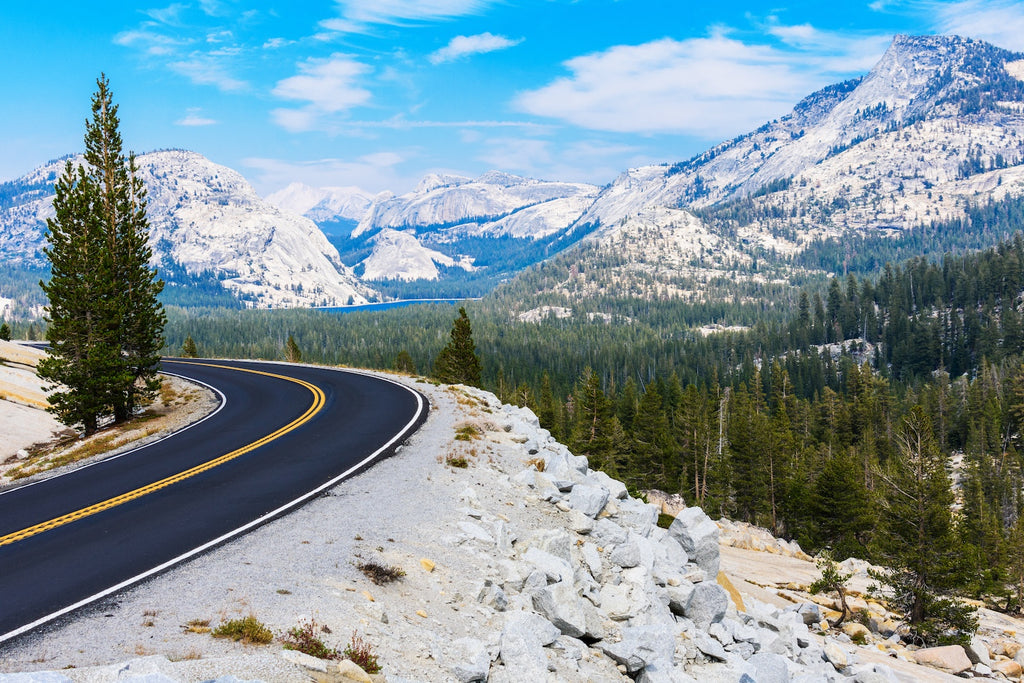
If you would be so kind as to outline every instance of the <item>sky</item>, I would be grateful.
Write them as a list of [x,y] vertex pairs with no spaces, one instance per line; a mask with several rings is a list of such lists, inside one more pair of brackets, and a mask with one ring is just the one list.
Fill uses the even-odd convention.
[[883,54],[894,34],[960,34],[1024,52],[1024,0],[923,0],[720,2],[685,0],[195,0],[147,3],[54,0],[46,3],[0,2],[0,80],[5,94],[0,109],[0,181],[11,180],[52,159],[81,150],[91,95],[101,72],[110,79],[126,148],[139,152],[184,147],[241,172],[263,196],[295,181],[314,186],[358,186],[370,191],[409,192],[427,172],[476,176],[494,169],[541,179],[607,184],[629,167],[679,161],[787,113],[801,98],[824,86],[866,73]]

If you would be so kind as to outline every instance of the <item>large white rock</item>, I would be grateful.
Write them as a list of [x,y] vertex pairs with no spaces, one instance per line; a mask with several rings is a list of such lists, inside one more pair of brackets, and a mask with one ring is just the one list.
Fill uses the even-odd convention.
[[671,665],[675,650],[675,639],[673,631],[663,626],[637,626],[623,629],[622,640],[616,643],[600,643],[596,646],[614,660],[626,667],[628,673],[635,673],[652,663]]
[[581,603],[582,599],[577,595],[573,582],[569,580],[551,584],[533,593],[533,602],[535,609],[564,634],[568,636],[578,638],[586,634],[587,630],[586,617]]
[[779,655],[770,653],[759,653],[754,655],[747,660],[750,665],[754,666],[757,672],[756,679],[758,683],[789,683],[791,677],[787,663],[787,659]]
[[543,648],[554,642],[562,634],[557,628],[542,616],[532,612],[521,611],[508,614],[500,639],[499,655],[511,680],[526,681],[544,681],[547,677],[547,656]]
[[572,580],[574,574],[570,563],[561,558],[538,548],[530,547],[523,556],[523,560],[532,565],[545,574],[550,581],[555,581]]
[[459,638],[452,643],[448,656],[448,668],[460,683],[474,683],[487,680],[491,658],[485,643],[475,638]]
[[709,582],[701,582],[694,587],[684,611],[685,616],[693,621],[699,629],[705,629],[712,623],[723,620],[729,605],[729,598],[727,592],[719,585]]
[[568,500],[570,506],[592,518],[596,518],[607,503],[610,497],[609,490],[603,486],[593,485],[575,485],[570,494]]
[[720,555],[718,543],[719,535],[718,527],[700,508],[690,507],[680,512],[670,526],[669,535],[677,540],[691,561],[697,564],[706,574],[708,578],[712,580],[718,575],[720,559]]

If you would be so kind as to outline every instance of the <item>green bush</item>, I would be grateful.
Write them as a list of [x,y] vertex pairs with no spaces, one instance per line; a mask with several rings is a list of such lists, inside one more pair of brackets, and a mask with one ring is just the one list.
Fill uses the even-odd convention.
[[251,614],[245,618],[229,620],[223,623],[212,632],[213,637],[228,638],[248,644],[266,644],[271,642],[274,638],[273,634],[268,627],[258,620],[255,616]]

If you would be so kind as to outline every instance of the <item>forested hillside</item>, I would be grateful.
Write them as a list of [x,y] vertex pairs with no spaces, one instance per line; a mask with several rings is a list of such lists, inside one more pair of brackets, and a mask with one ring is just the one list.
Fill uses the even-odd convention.
[[[931,477],[932,490],[951,490],[948,527],[940,541],[946,555],[963,560],[942,567],[942,580],[1019,609],[1024,461],[1024,345],[1024,238],[1017,234],[990,250],[932,260],[918,258],[884,268],[878,275],[829,280],[828,286],[777,297],[774,306],[762,302],[703,304],[598,300],[562,319],[552,312],[538,322],[522,322],[509,313],[500,295],[467,305],[484,368],[484,383],[507,400],[532,407],[555,436],[635,488],[662,488],[716,513],[762,525],[813,549],[889,562],[902,483],[917,462]],[[217,309],[172,309],[168,344],[176,349],[189,333],[205,355],[283,357],[285,341],[293,335],[307,360],[386,368],[405,350],[420,373],[428,373],[456,314],[450,305],[429,305],[382,312],[333,315],[312,311],[225,311]],[[699,332],[692,327],[714,319],[751,323],[746,330]],[[549,266],[540,266],[531,276],[544,277]]]

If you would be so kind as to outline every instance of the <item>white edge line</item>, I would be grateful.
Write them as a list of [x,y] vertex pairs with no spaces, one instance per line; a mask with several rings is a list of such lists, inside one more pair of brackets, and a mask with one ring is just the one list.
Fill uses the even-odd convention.
[[118,584],[61,609],[5,634],[0,634],[0,643],[4,642],[73,611],[150,577],[262,524],[317,495],[348,477],[378,457],[381,453],[389,448],[411,428],[419,419],[424,409],[424,397],[412,388],[395,380],[366,372],[361,372],[338,368],[324,368],[320,366],[313,367],[370,376],[396,385],[412,393],[417,399],[418,408],[414,416],[395,436],[366,458],[339,475],[311,491],[248,523],[202,545]]
[[109,457],[96,460],[73,468],[59,474],[23,484],[0,492],[0,496],[29,488],[47,481],[51,481],[93,466],[113,461],[122,457],[133,454],[185,431],[211,418],[222,410],[227,403],[227,398],[219,389],[205,382],[179,374],[162,370],[161,374],[173,376],[201,385],[215,392],[221,398],[217,408],[202,418],[181,428],[168,433],[148,443]]

